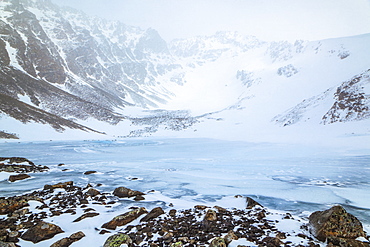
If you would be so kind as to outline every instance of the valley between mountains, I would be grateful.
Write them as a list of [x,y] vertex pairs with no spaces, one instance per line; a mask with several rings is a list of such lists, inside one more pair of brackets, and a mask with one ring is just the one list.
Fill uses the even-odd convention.
[[370,34],[326,40],[312,41],[298,40],[294,42],[283,41],[267,42],[252,36],[244,36],[234,32],[219,32],[211,36],[202,36],[165,42],[155,29],[144,30],[115,21],[111,21],[88,16],[77,10],[57,6],[50,1],[21,0],[17,1],[5,0],[0,2],[0,136],[7,139],[35,140],[74,139],[99,139],[148,136],[204,137],[251,141],[326,142],[346,145],[355,143],[365,148],[370,132]]

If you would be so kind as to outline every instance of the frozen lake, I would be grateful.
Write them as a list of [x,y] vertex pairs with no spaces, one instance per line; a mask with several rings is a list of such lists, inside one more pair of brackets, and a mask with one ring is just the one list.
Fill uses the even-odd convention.
[[[370,225],[370,154],[363,151],[342,153],[338,151],[297,145],[237,142],[203,139],[130,139],[115,141],[60,141],[20,143],[14,142],[0,143],[0,156],[7,157],[15,156],[28,158],[36,164],[49,166],[51,170],[46,173],[32,174],[32,179],[10,183],[2,176],[0,183],[0,196],[7,196],[24,193],[33,190],[42,188],[44,184],[51,184],[73,180],[76,185],[84,186],[88,183],[96,184],[101,183],[100,190],[112,192],[118,185],[141,191],[155,190],[160,192],[165,204],[171,202],[178,207],[187,206],[187,202],[191,204],[199,204],[222,200],[231,196],[240,195],[252,197],[263,205],[273,209],[288,211],[298,215],[313,211],[326,209],[334,204],[340,204],[366,224]],[[84,175],[83,172],[95,169],[96,174]],[[64,166],[57,165],[64,162]]]

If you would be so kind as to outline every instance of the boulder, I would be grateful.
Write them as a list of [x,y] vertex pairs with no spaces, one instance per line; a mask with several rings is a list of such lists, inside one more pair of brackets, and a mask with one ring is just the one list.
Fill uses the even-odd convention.
[[22,234],[18,231],[17,231],[13,230],[15,231],[10,231],[7,235],[7,241],[10,242],[17,242],[20,240],[18,239],[21,235]]
[[11,242],[6,242],[0,241],[0,247],[17,247],[17,245],[15,243]]
[[40,198],[36,196],[32,196],[24,195],[22,196],[16,196],[5,198],[1,198],[0,196],[0,215],[5,214],[13,213],[13,212],[26,206],[29,206],[28,201],[33,200],[41,202],[43,202],[44,201]]
[[16,175],[10,175],[8,180],[11,182],[14,182],[19,180],[23,180],[27,178],[28,178],[32,177],[27,174],[18,174]]
[[355,239],[359,237],[365,237],[366,235],[364,231],[361,223],[356,217],[351,214],[347,213],[343,207],[339,206],[335,206],[325,211],[317,211],[313,213],[309,216],[310,231],[317,239],[321,241],[325,241],[329,238],[333,239],[334,238]]
[[204,210],[210,207],[203,205],[195,205],[194,208],[200,210]]
[[140,196],[145,195],[143,192],[132,190],[128,188],[124,187],[119,187],[115,189],[113,193],[114,195],[120,198],[125,198],[137,196],[142,195]]
[[206,221],[216,221],[217,219],[217,214],[214,210],[210,209],[209,209],[206,214],[203,220]]
[[262,246],[276,247],[280,247],[283,243],[279,238],[275,237],[270,237],[268,236],[262,239]]
[[127,235],[122,233],[118,233],[118,234],[113,235],[108,238],[105,242],[103,246],[104,247],[118,247],[124,244],[128,245],[129,247],[132,243],[132,242],[131,238]]
[[180,241],[178,242],[173,243],[169,246],[172,247],[182,247],[183,245],[184,244]]
[[133,221],[139,217],[143,214],[148,213],[147,211],[144,207],[140,207],[140,208],[135,209],[126,213],[119,215],[115,217],[110,221],[102,225],[102,228],[110,229],[112,230],[116,229],[116,227],[120,226],[125,225]]
[[59,188],[67,189],[65,188],[72,186],[73,186],[73,181],[69,181],[67,182],[62,182],[57,184],[51,185],[44,185],[44,190],[53,190]]
[[145,197],[141,196],[143,195],[138,195],[136,196],[135,196],[134,200],[136,201],[140,201],[145,200]]
[[78,222],[86,218],[94,217],[99,215],[99,213],[95,212],[87,212],[89,213],[85,213],[73,221],[74,222]]
[[91,197],[101,194],[100,191],[97,190],[93,188],[90,188],[86,193],[86,195],[93,196]]
[[213,239],[210,244],[209,247],[227,247],[227,246],[224,239],[220,237],[217,237]]
[[18,209],[22,208],[29,205],[27,200],[20,197],[18,198],[12,198],[4,199],[0,199],[0,215],[2,214],[6,214],[11,213]]
[[23,216],[30,212],[28,208],[23,208],[16,210],[11,214],[11,218],[18,218]]
[[148,221],[157,217],[165,213],[161,207],[157,207],[155,208],[154,208],[145,216],[139,221],[141,222]]
[[236,235],[234,231],[230,230],[227,234],[227,235],[224,236],[224,239],[227,246],[233,241],[231,240],[237,240],[239,239]]
[[217,220],[217,214],[215,210],[209,209],[204,217],[202,222],[203,226],[203,230],[206,231],[210,231],[212,227]]
[[364,242],[354,239],[348,239],[331,237],[327,239],[328,246],[332,246],[347,247],[370,247],[370,246],[369,242]]
[[96,173],[98,171],[87,171],[83,173],[85,174],[83,175],[88,175]]
[[77,241],[78,241],[84,237],[85,237],[85,234],[81,231],[74,233],[68,237],[61,239],[51,245],[50,247],[67,247],[71,245],[73,243]]
[[42,221],[41,221],[27,230],[21,237],[24,240],[28,241],[32,241],[33,243],[37,243],[41,241],[53,238],[56,234],[63,233],[64,231],[58,226],[54,224]]
[[247,197],[246,199],[247,205],[246,209],[247,207],[247,209],[251,209],[256,206],[258,206],[262,207],[262,205],[257,202],[253,199],[249,197]]

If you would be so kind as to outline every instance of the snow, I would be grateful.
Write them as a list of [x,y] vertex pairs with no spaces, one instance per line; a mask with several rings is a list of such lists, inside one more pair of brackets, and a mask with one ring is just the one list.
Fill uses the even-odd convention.
[[32,105],[33,105],[33,104],[30,98],[27,94],[23,95],[19,94],[18,97],[19,100],[27,104]]
[[16,173],[2,172],[0,172],[0,181],[8,180],[9,176],[18,174]]
[[[370,119],[343,123],[322,124],[322,116],[333,106],[335,89],[343,82],[369,69],[369,51],[370,34],[355,37],[291,44],[287,42],[265,43],[256,40],[248,46],[243,47],[242,37],[233,37],[239,42],[234,46],[214,38],[209,38],[203,42],[200,37],[180,43],[179,52],[190,52],[184,57],[152,57],[149,64],[153,74],[160,74],[152,79],[145,77],[145,84],[138,84],[137,89],[125,83],[125,78],[120,82],[127,91],[124,101],[135,103],[138,94],[144,100],[152,101],[153,96],[170,101],[159,105],[165,110],[151,111],[137,107],[116,108],[116,112],[123,114],[126,118],[115,126],[94,119],[76,120],[81,124],[106,134],[67,129],[61,134],[47,125],[32,123],[25,124],[0,114],[1,124],[6,132],[18,134],[21,140],[0,140],[1,156],[18,156],[25,157],[38,164],[51,166],[51,170],[47,173],[33,174],[32,179],[22,180],[12,184],[6,181],[11,173],[0,172],[1,196],[13,195],[41,188],[43,184],[57,183],[72,180],[79,186],[102,183],[101,190],[109,192],[119,185],[146,192],[155,189],[144,197],[148,208],[163,204],[169,210],[170,203],[177,209],[189,208],[199,204],[212,206],[217,205],[229,208],[245,208],[245,199],[234,195],[252,196],[263,205],[276,210],[271,220],[280,219],[280,210],[289,211],[306,220],[310,212],[324,209],[336,204],[343,205],[364,222],[365,228],[370,230],[370,208],[368,199],[370,168]],[[87,236],[73,246],[95,246],[103,243],[107,236],[99,235],[94,228],[104,219],[108,219],[127,209],[123,200],[120,205],[111,209],[91,204],[101,215],[70,225],[77,215],[65,215],[53,217],[52,221],[64,229],[65,233],[58,235],[58,240],[82,229]],[[125,26],[125,33],[118,37],[114,34],[118,29],[113,22],[99,23],[80,14],[68,14],[64,17],[72,22],[72,27],[80,26],[91,31],[91,23],[99,24],[107,38],[121,47],[129,47],[140,40],[145,31]],[[169,131],[166,125],[159,125],[152,138],[133,139],[125,138],[133,131],[140,132],[143,128],[150,127],[150,117],[173,114],[175,118],[182,118],[181,113],[172,113],[179,110],[188,111],[199,121],[183,130]],[[48,19],[60,18],[53,12],[29,8],[37,17],[47,33],[54,27]],[[6,49],[10,58],[10,65],[23,71],[17,59],[17,50],[6,41]],[[294,231],[300,227],[297,221],[285,220],[277,224],[281,229]],[[77,85],[93,87],[82,78],[72,73],[67,71]],[[166,64],[177,65],[169,72],[161,74],[157,67]],[[66,56],[59,41],[51,35],[51,39],[59,48],[61,57],[66,61]],[[248,84],[237,77],[239,70],[248,74]],[[149,119],[147,123],[135,125],[129,118]],[[255,245],[241,238],[230,245]],[[32,105],[30,98],[26,95],[18,95],[20,101]],[[50,246],[56,239],[44,241],[37,246]],[[64,162],[68,171],[62,172],[57,165]],[[99,171],[91,176],[82,175],[87,170]],[[363,92],[370,93],[370,84],[364,84]],[[31,202],[30,209],[35,211],[39,202]],[[103,67],[107,66],[99,55],[96,59]],[[201,46],[190,50],[194,42],[200,42]],[[20,246],[35,246],[22,240]],[[171,82],[174,77],[180,78],[180,83]],[[67,90],[68,86],[57,85],[60,89]],[[0,1],[0,9],[7,5]],[[27,38],[21,33],[22,39],[27,43]],[[107,59],[120,60],[119,56]],[[234,39],[228,34],[225,39]],[[292,242],[299,241],[290,236]]]
[[[0,114],[0,119],[3,126],[6,126],[6,132],[11,133],[15,133],[22,138],[22,141],[38,141],[61,140],[72,140],[95,139],[105,139],[108,137],[105,135],[92,132],[88,132],[75,129],[71,129],[67,128],[64,132],[58,132],[49,125],[34,123],[36,122],[22,123],[4,114]],[[20,140],[2,139],[0,142],[10,142],[14,141],[17,142]]]
[[[21,156],[26,157],[37,164],[50,166],[51,170],[45,173],[34,173],[32,179],[21,181],[15,184],[1,182],[2,196],[18,194],[38,189],[44,185],[73,180],[76,185],[84,187],[88,184],[103,184],[98,189],[103,192],[112,192],[116,187],[123,186],[145,192],[146,201],[136,202],[131,199],[123,199],[114,208],[107,208],[101,205],[89,204],[101,215],[71,224],[83,211],[78,211],[76,215],[65,214],[51,218],[53,223],[62,227],[66,232],[51,240],[44,241],[36,245],[24,241],[20,242],[21,246],[48,246],[52,243],[77,231],[81,230],[88,236],[73,244],[76,246],[101,245],[108,236],[102,236],[93,228],[121,213],[128,211],[128,207],[137,204],[145,207],[149,210],[157,206],[161,206],[168,211],[171,203],[175,209],[187,209],[195,205],[218,206],[226,208],[245,208],[246,204],[245,198],[234,195],[250,196],[270,210],[273,214],[266,216],[272,220],[279,220],[278,229],[298,232],[301,224],[307,222],[307,216],[314,211],[326,209],[333,205],[340,204],[362,221],[366,229],[370,229],[370,209],[367,195],[370,188],[369,150],[355,150],[348,154],[335,149],[323,149],[313,146],[225,141],[210,139],[171,139],[141,138],[112,141],[68,141],[5,143],[0,143],[3,156]],[[297,220],[282,220],[283,212],[290,212]],[[97,173],[87,176],[83,172],[96,169]],[[233,243],[246,243],[244,238]],[[29,207],[35,211],[36,202]],[[66,164],[61,168],[57,167],[60,162]],[[293,237],[292,233],[291,241],[299,241]]]
[[6,48],[8,55],[10,59],[10,66],[14,66],[13,67],[26,73],[19,63],[18,64],[17,55],[17,49],[12,47],[9,43],[9,42],[6,41],[5,43],[6,45],[5,49]]

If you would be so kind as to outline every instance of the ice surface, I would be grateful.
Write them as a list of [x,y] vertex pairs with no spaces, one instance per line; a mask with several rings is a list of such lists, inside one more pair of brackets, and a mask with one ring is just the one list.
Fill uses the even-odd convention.
[[[102,189],[112,191],[119,185],[142,191],[156,190],[161,193],[150,196],[160,201],[170,201],[174,204],[183,204],[184,200],[199,203],[215,202],[234,195],[252,196],[265,205],[273,208],[291,210],[299,212],[321,208],[337,203],[354,208],[361,208],[365,218],[370,216],[370,202],[366,196],[370,188],[368,178],[370,174],[370,153],[343,154],[334,150],[323,150],[314,147],[270,144],[223,141],[208,139],[131,139],[123,141],[84,141],[13,143],[0,143],[3,156],[18,156],[25,157],[38,164],[50,166],[50,172],[32,174],[33,178],[12,185],[5,181],[1,182],[1,196],[8,196],[36,189],[43,185],[72,180],[78,185],[103,183]],[[87,170],[97,170],[97,174],[83,175]],[[65,163],[63,167],[58,167],[58,163]],[[63,172],[61,168],[69,170]]]

